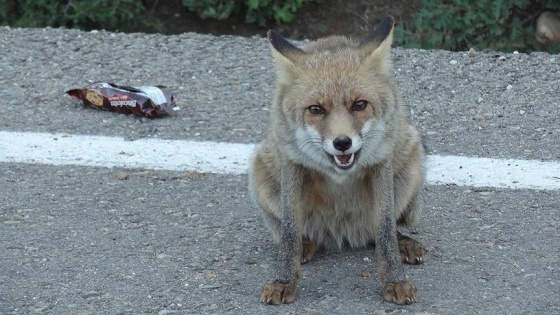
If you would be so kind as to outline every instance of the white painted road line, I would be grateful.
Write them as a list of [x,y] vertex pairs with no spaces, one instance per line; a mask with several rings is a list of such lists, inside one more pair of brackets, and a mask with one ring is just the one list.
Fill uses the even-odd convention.
[[[29,163],[36,164],[134,168],[228,174],[246,174],[250,158],[255,148],[255,144],[242,144],[178,140],[146,139],[127,141],[122,138],[115,137],[0,131],[0,162]],[[454,156],[438,156],[430,155],[427,160],[427,183],[435,185],[446,184],[454,184],[462,186],[526,189],[560,190],[560,161],[547,161],[477,158]]]
[[0,162],[10,162],[61,165],[73,165],[109,167],[138,168],[160,170],[187,171],[197,171],[207,173],[241,174],[246,172],[250,154],[255,145],[224,143],[186,141],[180,140],[142,139],[131,141],[127,141],[122,138],[99,136],[90,136],[63,134],[12,132],[0,131]]
[[523,189],[560,190],[560,162],[550,161],[503,159],[477,158],[458,156],[444,156],[430,155],[427,160],[427,182],[434,185],[441,184],[455,184],[460,186],[489,187]]

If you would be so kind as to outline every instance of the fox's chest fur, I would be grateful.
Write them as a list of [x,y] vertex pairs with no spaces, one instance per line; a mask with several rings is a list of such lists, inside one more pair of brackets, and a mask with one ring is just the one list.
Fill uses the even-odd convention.
[[346,179],[342,182],[335,181],[328,177],[316,173],[306,179],[303,195],[304,208],[303,223],[303,231],[304,237],[315,243],[328,248],[341,248],[344,244],[353,247],[362,247],[373,243],[376,226],[372,223],[377,222],[378,213],[370,192],[371,186],[366,177],[360,174]]

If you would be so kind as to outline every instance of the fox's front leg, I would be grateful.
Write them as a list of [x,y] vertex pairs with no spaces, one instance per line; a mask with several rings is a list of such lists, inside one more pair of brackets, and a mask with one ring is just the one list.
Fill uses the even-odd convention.
[[376,202],[380,209],[376,239],[376,251],[379,257],[380,271],[380,277],[383,283],[383,296],[385,300],[399,304],[411,304],[417,301],[416,287],[407,280],[401,262],[400,253],[397,238],[397,232],[394,202],[393,172],[390,160],[383,167],[381,174],[374,179],[373,185]]
[[297,283],[300,271],[300,264],[302,252],[302,226],[301,219],[302,213],[301,209],[302,203],[302,174],[295,165],[286,165],[282,167],[281,182],[281,207],[282,211],[281,226],[281,238],[279,246],[279,263],[278,278],[268,282],[263,286],[261,297],[261,302],[268,304],[275,304],[290,303],[294,301],[297,293]]

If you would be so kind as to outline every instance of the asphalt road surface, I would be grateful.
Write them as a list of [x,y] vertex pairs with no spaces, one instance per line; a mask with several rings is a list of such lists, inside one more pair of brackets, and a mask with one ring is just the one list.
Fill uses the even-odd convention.
[[[426,185],[421,225],[409,232],[426,245],[429,255],[426,264],[404,268],[419,290],[419,303],[400,307],[382,301],[376,275],[376,260],[371,249],[322,252],[304,267],[297,300],[291,305],[269,306],[259,303],[260,287],[274,275],[275,248],[255,206],[247,199],[247,175],[210,172],[156,170],[157,159],[153,168],[101,167],[11,161],[0,163],[0,314],[466,314],[560,314],[560,188],[534,189],[510,189],[500,186]],[[275,73],[265,38],[218,37],[190,34],[171,36],[48,29],[14,29],[0,28],[1,131],[73,135],[97,135],[124,138],[131,143],[139,139],[169,139],[257,144],[266,129]],[[560,162],[560,56],[542,53],[510,54],[486,51],[469,58],[468,54],[439,51],[405,50],[394,49],[395,78],[409,107],[412,121],[421,132],[430,155],[545,161],[551,164]],[[153,120],[84,108],[63,93],[99,81],[135,85],[165,85],[173,89],[180,110],[173,116]],[[187,157],[176,156],[177,163],[197,164]],[[552,178],[560,179],[560,174],[546,174]]]

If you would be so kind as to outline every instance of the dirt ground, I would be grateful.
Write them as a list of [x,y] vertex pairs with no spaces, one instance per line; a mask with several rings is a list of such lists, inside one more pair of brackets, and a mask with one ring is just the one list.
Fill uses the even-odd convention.
[[395,17],[397,24],[407,20],[410,15],[421,8],[421,0],[397,0],[393,1],[377,0],[325,0],[321,3],[307,3],[297,12],[292,22],[284,24],[273,24],[262,27],[255,24],[249,24],[245,23],[243,14],[233,16],[227,20],[221,21],[210,19],[203,20],[187,10],[182,4],[181,0],[169,0],[167,1],[157,1],[153,11],[154,17],[162,23],[164,34],[175,34],[187,32],[193,32],[220,35],[226,34],[230,35],[251,36],[257,35],[264,36],[269,28],[273,28],[288,37],[295,39],[312,39],[331,34],[341,34],[359,37],[363,36],[374,25],[387,15],[391,15]]

